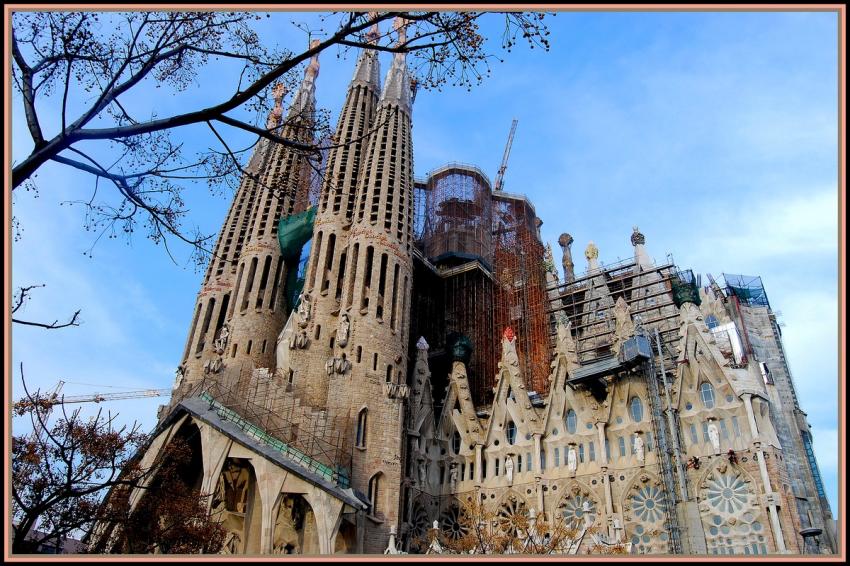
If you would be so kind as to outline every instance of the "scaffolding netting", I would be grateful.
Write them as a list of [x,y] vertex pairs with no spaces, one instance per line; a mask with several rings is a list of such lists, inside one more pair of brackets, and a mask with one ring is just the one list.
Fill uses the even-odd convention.
[[723,273],[723,278],[726,283],[727,291],[737,297],[739,301],[750,306],[764,306],[769,307],[768,299],[760,277],[730,274]]

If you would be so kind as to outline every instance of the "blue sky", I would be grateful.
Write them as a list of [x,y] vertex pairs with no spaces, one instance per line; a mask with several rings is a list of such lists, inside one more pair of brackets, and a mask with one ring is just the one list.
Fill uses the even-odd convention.
[[[833,13],[560,13],[550,21],[552,51],[515,49],[482,86],[471,91],[448,87],[441,94],[420,90],[413,111],[414,160],[417,177],[452,160],[476,165],[495,179],[512,119],[520,120],[505,179],[505,191],[527,194],[543,221],[542,236],[561,256],[556,242],[560,232],[571,232],[577,272],[584,271],[583,248],[593,239],[605,264],[632,254],[629,238],[634,224],[646,235],[647,250],[660,261],[670,252],[679,266],[700,273],[761,275],[773,309],[780,311],[786,350],[802,407],[812,424],[816,453],[833,510],[837,514],[838,313],[837,16]],[[202,274],[187,265],[172,263],[165,251],[147,240],[101,240],[86,258],[95,236],[83,229],[83,210],[58,202],[86,198],[93,181],[74,171],[48,164],[38,174],[39,193],[17,191],[13,207],[24,228],[22,240],[13,244],[13,286],[42,283],[21,318],[54,320],[81,308],[82,326],[53,332],[16,325],[13,329],[14,397],[20,396],[20,362],[31,385],[49,387],[62,378],[66,395],[170,387],[184,344]],[[178,98],[154,90],[150,84],[124,102],[136,112],[166,115],[194,103],[226,97],[221,71],[199,77],[197,88]],[[353,54],[339,60],[332,51],[322,56],[317,91],[318,104],[332,111],[334,124],[353,70]],[[231,198],[212,195],[200,186],[187,189],[186,199],[193,221],[206,233],[218,232]],[[315,14],[276,13],[259,27],[263,40],[300,50],[307,40],[289,21],[316,22]],[[110,402],[106,408],[151,429],[161,399]],[[13,99],[13,157],[19,161],[31,148],[18,98]],[[213,143],[201,129],[189,127],[179,133],[189,143]],[[499,40],[500,29],[495,18],[482,28],[493,41]],[[46,103],[47,132],[55,132],[57,111]],[[227,132],[234,145],[251,143],[242,133]],[[182,262],[189,258],[189,249],[178,246],[171,250]]]

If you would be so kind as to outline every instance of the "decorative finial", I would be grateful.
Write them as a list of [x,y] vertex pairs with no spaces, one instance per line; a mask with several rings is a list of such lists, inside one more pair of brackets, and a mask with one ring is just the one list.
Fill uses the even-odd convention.
[[[319,72],[319,54],[317,53],[312,56],[311,60],[305,72],[305,76],[308,75],[312,76],[314,78],[318,76]],[[321,44],[321,41],[317,39],[310,41],[310,48],[311,50],[317,47]]]
[[595,244],[591,241],[588,245],[585,251],[585,256],[589,261],[598,259],[599,251]]
[[400,17],[396,17],[394,20],[393,26],[398,35],[398,40],[397,45],[405,44],[406,40],[406,35],[407,19]]
[[645,237],[639,230],[637,226],[633,226],[633,233],[631,236],[631,242],[633,246],[637,245],[641,245],[645,244]]
[[418,350],[425,350],[425,351],[429,350],[429,345],[425,339],[422,335],[417,342],[416,345]]
[[272,93],[274,101],[274,106],[269,115],[267,122],[267,128],[270,129],[276,127],[280,122],[282,115],[282,100],[286,91],[286,87],[281,83],[277,83],[273,86]]
[[558,240],[559,245],[563,248],[571,245],[574,241],[572,236],[568,233],[562,233]]
[[511,327],[506,327],[505,331],[503,333],[503,337],[510,342],[514,341],[515,337],[515,333],[513,331]]
[[[375,44],[380,36],[380,31],[378,22],[375,22],[366,33],[365,36],[367,43],[371,44]],[[378,11],[369,11],[368,14],[368,19],[373,20],[378,17]]]

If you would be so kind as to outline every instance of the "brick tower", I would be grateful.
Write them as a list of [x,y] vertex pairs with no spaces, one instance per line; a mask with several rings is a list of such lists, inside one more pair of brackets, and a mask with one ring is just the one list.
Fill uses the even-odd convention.
[[[276,339],[285,321],[285,305],[283,293],[286,271],[277,239],[279,217],[303,211],[308,205],[309,169],[305,156],[288,147],[262,138],[251,158],[224,223],[197,299],[192,322],[181,365],[184,380],[189,384],[228,368],[227,374],[233,379],[242,369],[273,368]],[[281,137],[308,143],[312,142],[311,128],[315,109],[315,80],[319,71],[318,57],[314,56],[307,68],[301,84],[283,123],[281,103],[284,93],[281,84],[274,88],[275,104],[267,122],[267,128],[276,130]]]
[[[305,327],[307,340],[303,341],[304,347],[290,350],[288,368],[277,367],[279,373],[287,378],[295,395],[307,404],[317,408],[327,407],[328,386],[329,382],[325,367],[328,360],[333,358],[342,295],[343,283],[349,256],[349,237],[362,160],[373,124],[380,94],[380,71],[377,51],[363,50],[359,56],[340,116],[335,135],[336,142],[329,152],[317,209],[302,299],[310,303],[312,311],[309,322]],[[376,25],[367,36],[373,42],[379,32]]]

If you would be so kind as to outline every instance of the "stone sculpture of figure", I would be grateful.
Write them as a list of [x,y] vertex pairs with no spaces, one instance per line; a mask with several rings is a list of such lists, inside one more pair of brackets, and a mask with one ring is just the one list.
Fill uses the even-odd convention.
[[311,315],[311,303],[309,294],[302,293],[300,296],[299,303],[297,310],[298,314],[298,326],[302,328],[306,327]]
[[420,459],[418,467],[418,473],[420,486],[425,486],[427,477],[426,465],[424,461]]
[[633,226],[633,233],[631,236],[631,242],[633,246],[640,245],[645,245],[645,237],[639,230],[637,226]]
[[564,271],[564,278],[565,283],[570,283],[575,280],[574,265],[571,255],[571,251],[570,247],[573,242],[573,238],[569,233],[564,233],[560,235],[558,242],[562,249],[563,254],[562,259],[562,263]]
[[720,439],[718,430],[716,426],[713,422],[710,422],[707,427],[708,436],[713,447],[715,454],[720,454]]
[[229,328],[227,324],[224,324],[221,329],[219,336],[219,338],[215,341],[214,346],[215,351],[220,354],[223,354],[227,345],[228,340],[229,336]]
[[577,461],[575,448],[572,445],[568,450],[567,458],[568,466],[569,471],[573,474],[575,474],[577,467]]
[[337,331],[337,344],[341,347],[345,347],[348,342],[350,327],[350,323],[349,318],[347,313],[341,313]]
[[186,369],[185,371],[185,366],[181,364],[177,368],[175,374],[175,382],[172,389],[177,389],[182,384],[185,377]]
[[514,465],[511,457],[509,455],[505,461],[505,470],[509,485],[512,484],[513,478],[513,473]]
[[645,462],[644,441],[640,435],[636,435],[634,441],[634,450],[638,461],[642,466]]
[[450,484],[452,491],[456,490],[458,478],[458,472],[456,464],[451,464],[450,473]]

